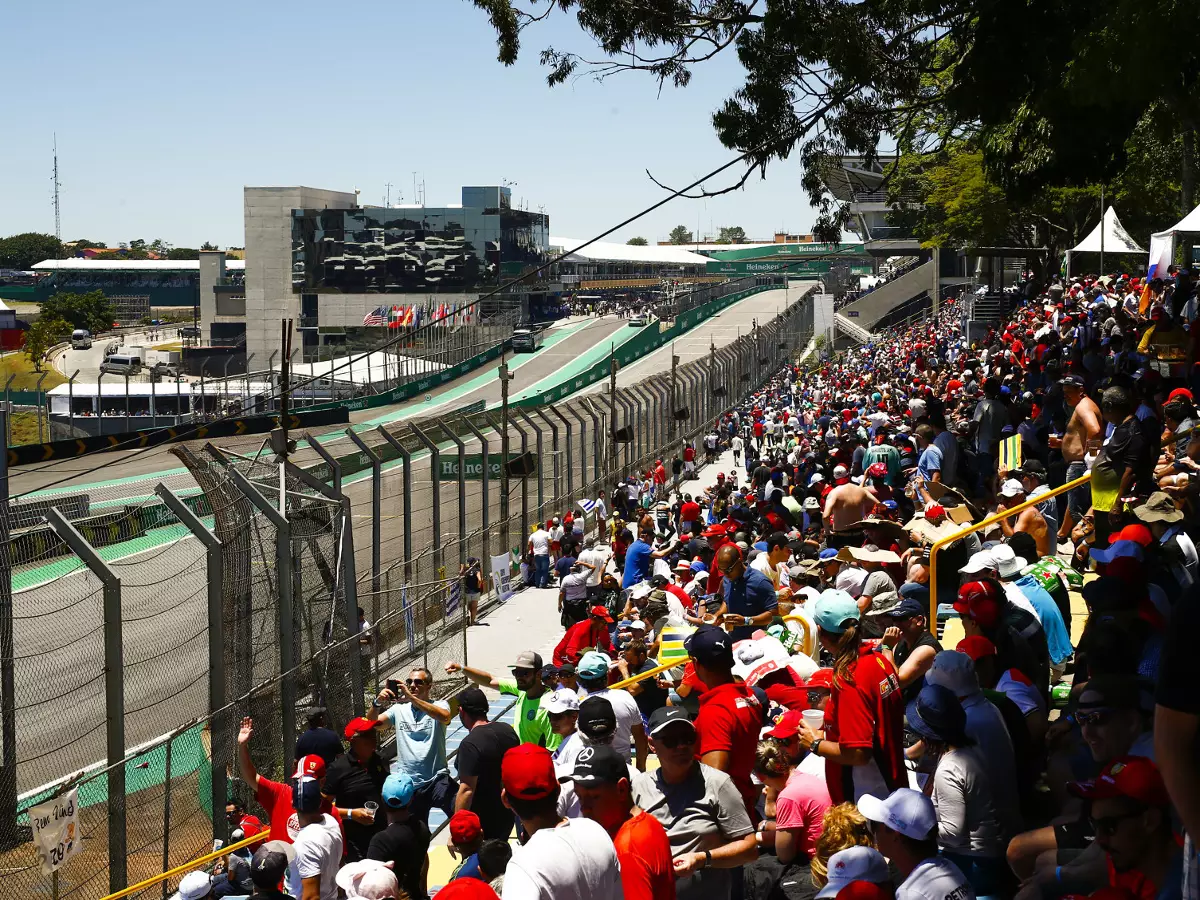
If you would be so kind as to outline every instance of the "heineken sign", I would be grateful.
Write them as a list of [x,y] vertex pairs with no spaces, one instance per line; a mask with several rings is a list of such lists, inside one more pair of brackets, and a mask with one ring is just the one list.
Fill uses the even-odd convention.
[[[457,481],[459,476],[459,457],[456,453],[440,456],[440,481]],[[482,454],[465,454],[465,480],[483,480],[483,459]],[[488,454],[488,476],[490,480],[498,481],[501,477],[501,470],[503,454]],[[516,459],[520,454],[510,454],[510,459]]]

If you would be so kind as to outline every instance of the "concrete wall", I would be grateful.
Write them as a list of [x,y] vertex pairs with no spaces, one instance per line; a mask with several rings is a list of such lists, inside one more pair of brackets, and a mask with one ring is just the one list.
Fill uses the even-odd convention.
[[200,251],[199,258],[199,324],[202,343],[207,343],[210,337],[209,328],[217,313],[213,287],[226,276],[225,263],[226,257],[224,251]]
[[[276,352],[276,365],[282,348],[282,334],[280,320],[285,318],[300,319],[300,295],[292,291],[291,210],[299,208],[324,208],[347,209],[356,207],[356,199],[353,193],[323,190],[299,186],[288,187],[248,187],[244,189],[244,207],[246,262],[246,351],[256,354],[256,366]],[[298,351],[302,345],[298,330],[292,334],[293,348]]]

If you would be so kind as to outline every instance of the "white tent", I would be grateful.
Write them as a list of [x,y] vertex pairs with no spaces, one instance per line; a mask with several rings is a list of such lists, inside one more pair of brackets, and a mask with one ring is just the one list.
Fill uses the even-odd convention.
[[1176,234],[1200,234],[1200,205],[1171,227],[1164,231],[1152,235],[1149,255],[1148,278],[1166,278],[1169,265],[1173,262]]
[[1071,255],[1075,253],[1140,253],[1144,252],[1121,225],[1114,208],[1110,206],[1106,209],[1102,221],[1079,244],[1067,251],[1067,275],[1070,276],[1071,268]]

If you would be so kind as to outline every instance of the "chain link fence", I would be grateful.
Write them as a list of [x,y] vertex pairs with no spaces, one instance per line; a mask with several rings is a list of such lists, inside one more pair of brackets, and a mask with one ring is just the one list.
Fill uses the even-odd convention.
[[[725,346],[622,385],[616,374],[607,386],[548,406],[522,405],[414,419],[300,451],[286,465],[266,453],[244,455],[214,446],[173,448],[181,467],[140,482],[101,485],[85,496],[62,490],[8,509],[2,564],[11,572],[11,623],[7,643],[0,632],[0,662],[12,687],[5,690],[0,871],[12,895],[97,898],[199,856],[228,835],[223,804],[235,797],[259,814],[248,787],[235,777],[236,734],[243,716],[255,721],[250,754],[262,775],[284,781],[307,706],[324,706],[335,730],[363,710],[386,680],[419,663],[433,673],[435,697],[450,697],[463,683],[444,664],[466,660],[469,602],[459,575],[468,561],[478,561],[487,585],[481,606],[499,603],[490,578],[495,567],[514,573],[532,526],[610,494],[619,479],[676,456],[706,433],[722,413],[800,352],[811,336],[811,301],[807,297]],[[72,790],[78,794],[82,849],[52,876],[43,874],[29,831],[29,808]],[[166,883],[134,896],[168,896]]]

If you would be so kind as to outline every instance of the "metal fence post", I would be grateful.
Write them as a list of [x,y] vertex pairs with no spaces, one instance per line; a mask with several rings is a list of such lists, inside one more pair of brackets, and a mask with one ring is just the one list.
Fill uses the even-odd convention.
[[280,639],[280,692],[283,772],[290,772],[296,736],[295,718],[296,714],[295,678],[292,672],[296,665],[296,635],[294,606],[293,553],[290,524],[285,514],[273,505],[243,474],[230,467],[227,472],[234,484],[259,511],[263,513],[276,529],[275,542],[276,581],[279,593],[278,624]]
[[[2,745],[2,757],[0,761],[0,812],[9,822],[15,822],[17,814],[17,789],[16,712],[14,656],[14,610],[12,592],[12,549],[10,545],[10,520],[8,454],[0,452],[0,706],[0,741]],[[0,409],[0,435],[8,435],[9,408],[6,402]],[[14,834],[10,844],[14,846],[19,842]],[[7,850],[10,842],[6,840],[2,844]]]
[[[457,478],[458,492],[458,528],[459,558],[460,566],[466,562],[467,554],[465,537],[467,531],[465,443],[455,430],[443,422],[440,426],[440,430],[455,444],[457,451],[458,474]],[[483,466],[486,468],[486,459]]]
[[[562,498],[560,471],[559,440],[559,433],[557,425],[548,413],[546,407],[537,407],[535,413],[551,428],[552,442],[552,452],[554,459],[552,472],[553,482],[552,493],[556,500]],[[541,437],[539,428],[539,457],[541,454]]]
[[[544,508],[545,501],[543,481],[544,467],[544,443],[542,430],[538,426],[529,416],[523,408],[517,407],[517,414],[535,433],[535,451],[537,455],[537,506],[539,510],[538,519],[544,518]],[[525,447],[523,441],[523,453]]]
[[121,585],[121,579],[57,508],[49,508],[46,512],[47,522],[55,533],[87,566],[103,583],[106,726],[106,745],[107,765],[111,767],[107,774],[107,803],[109,870],[109,890],[116,893],[127,884],[126,774],[123,762],[125,755],[125,717]]
[[441,515],[441,495],[440,491],[441,473],[440,450],[436,442],[432,441],[415,423],[409,423],[409,427],[413,433],[429,452],[431,488],[432,516],[432,526],[434,553],[434,563],[435,569],[440,569],[443,565],[443,539]]
[[211,724],[211,798],[213,814],[213,839],[227,840],[227,821],[221,813],[227,798],[227,770],[230,763],[230,741],[225,713],[217,714],[226,705],[225,643],[223,605],[224,568],[221,542],[181,499],[160,482],[154,490],[180,522],[205,546],[208,602],[209,698],[209,713],[213,716]]
[[384,426],[380,425],[376,431],[400,454],[402,461],[402,476],[404,501],[402,525],[403,530],[404,574],[405,583],[410,583],[412,579],[412,512],[411,508],[412,488],[411,454],[398,439],[388,432]]
[[584,397],[583,401],[593,422],[592,434],[593,444],[593,477],[596,482],[601,481],[602,461],[604,452],[602,442],[602,415],[588,397]]
[[[565,432],[565,483],[567,495],[574,498],[573,475],[573,452],[572,427],[571,420],[567,417],[555,406],[550,406],[546,408],[548,412],[560,419],[564,426]],[[555,440],[557,440],[557,432],[555,432]]]
[[377,622],[379,617],[379,603],[381,558],[381,457],[369,446],[349,427],[345,433],[370,462],[372,471],[372,563],[373,621]]
[[485,577],[490,577],[491,573],[489,521],[490,519],[490,497],[489,493],[490,479],[490,465],[488,449],[488,440],[483,431],[478,428],[470,417],[463,416],[463,421],[466,426],[479,441],[481,446],[482,470],[481,476],[482,496],[481,524],[483,535],[481,566]]

